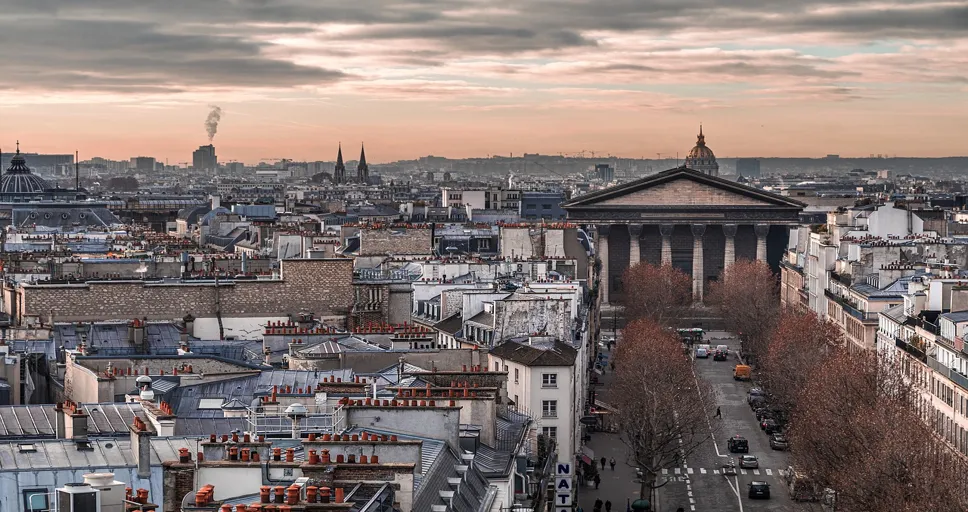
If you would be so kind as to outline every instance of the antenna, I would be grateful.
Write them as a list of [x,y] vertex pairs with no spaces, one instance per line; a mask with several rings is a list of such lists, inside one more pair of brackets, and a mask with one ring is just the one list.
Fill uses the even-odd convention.
[[79,191],[80,187],[79,186],[79,153],[76,149],[75,154],[75,192]]

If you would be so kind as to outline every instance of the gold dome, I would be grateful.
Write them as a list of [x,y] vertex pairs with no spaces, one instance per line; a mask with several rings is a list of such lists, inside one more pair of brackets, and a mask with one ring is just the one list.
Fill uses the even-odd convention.
[[700,126],[700,130],[696,144],[687,155],[684,163],[685,167],[693,169],[710,175],[717,176],[719,168],[716,158],[711,149],[706,146],[702,126]]

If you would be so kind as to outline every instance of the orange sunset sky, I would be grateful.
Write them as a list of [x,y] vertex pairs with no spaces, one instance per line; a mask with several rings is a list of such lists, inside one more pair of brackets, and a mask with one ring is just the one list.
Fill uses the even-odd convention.
[[254,163],[265,159],[333,160],[338,141],[351,149],[365,140],[368,160],[377,163],[430,155],[464,157],[496,154],[593,152],[634,158],[682,155],[694,144],[699,122],[717,156],[865,156],[874,153],[903,156],[966,156],[964,131],[968,123],[968,8],[964,2],[890,0],[883,2],[752,1],[713,2],[701,0],[616,1],[532,0],[498,1],[423,0],[403,1],[234,0],[142,2],[109,0],[6,0],[0,33],[6,61],[0,74],[0,145],[7,152],[17,139],[28,152],[81,152],[82,159],[98,156],[120,160],[143,154],[176,163],[190,160],[192,150],[208,141],[204,121],[212,104],[224,110],[214,141],[220,159]]

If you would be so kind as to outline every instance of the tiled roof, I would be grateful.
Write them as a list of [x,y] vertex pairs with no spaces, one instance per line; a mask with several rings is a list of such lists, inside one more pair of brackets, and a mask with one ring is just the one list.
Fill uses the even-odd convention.
[[496,357],[513,361],[528,366],[573,366],[577,354],[576,349],[564,343],[557,341],[549,345],[531,345],[514,341],[508,341],[491,349],[490,354]]
[[[54,404],[36,405],[0,406],[0,439],[38,439],[56,436],[56,413]],[[125,436],[129,434],[128,426],[136,415],[141,415],[143,411],[141,403],[105,403],[101,404],[88,404],[82,406],[89,416],[88,424],[89,436],[100,437]]]

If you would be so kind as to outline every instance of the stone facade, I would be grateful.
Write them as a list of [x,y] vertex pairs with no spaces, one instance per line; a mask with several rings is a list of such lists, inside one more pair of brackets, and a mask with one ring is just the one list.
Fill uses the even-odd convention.
[[283,260],[281,270],[281,279],[268,281],[240,280],[225,280],[216,288],[213,283],[175,282],[95,281],[82,284],[25,284],[15,289],[4,289],[5,302],[10,303],[8,294],[18,294],[16,320],[32,317],[44,323],[54,321],[88,321],[110,319],[147,318],[151,320],[177,319],[190,312],[197,317],[215,316],[217,302],[221,304],[221,312],[224,317],[283,316],[304,311],[320,316],[347,314],[354,302],[352,271],[354,263],[348,259],[309,259],[303,260]]
[[680,167],[573,199],[563,205],[571,221],[594,225],[596,233],[595,253],[601,263],[600,298],[605,303],[622,299],[622,276],[627,268],[638,263],[669,264],[693,277],[693,299],[701,302],[710,282],[716,280],[723,270],[738,259],[755,259],[765,261],[778,271],[789,227],[797,224],[804,204],[779,195],[746,186],[688,168]]
[[360,243],[359,256],[388,255],[402,255],[431,254],[432,248],[432,233],[430,227],[419,226],[419,227],[367,228],[360,228]]
[[691,205],[760,206],[771,206],[767,202],[752,198],[741,196],[719,188],[687,179],[679,179],[673,181],[657,185],[653,187],[603,201],[602,205],[666,205],[670,206]]

